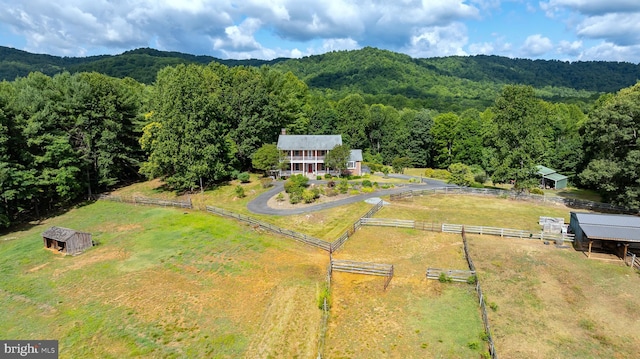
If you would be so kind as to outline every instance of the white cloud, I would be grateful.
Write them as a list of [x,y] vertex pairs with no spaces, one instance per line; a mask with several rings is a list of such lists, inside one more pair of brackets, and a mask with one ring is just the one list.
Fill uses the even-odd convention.
[[359,49],[361,46],[354,40],[350,38],[343,38],[341,39],[327,39],[323,40],[322,44],[322,48],[321,52],[337,51],[342,50],[352,50]]
[[566,9],[586,15],[599,15],[608,13],[623,12],[633,12],[640,11],[640,2],[636,0],[552,0],[540,3],[541,8],[549,13],[554,13]]
[[262,46],[254,39],[254,34],[261,26],[261,21],[257,19],[247,18],[239,25],[235,25],[225,28],[225,36],[215,38],[213,47],[217,50],[230,49],[243,52],[257,50],[261,49]]
[[563,41],[560,41],[557,47],[557,52],[561,54],[568,55],[572,57],[578,56],[581,53],[583,44],[582,41],[576,41],[570,42],[565,40],[561,40]]
[[617,13],[612,13],[600,16],[589,17],[580,24],[577,29],[577,34],[585,37],[599,39],[605,39],[618,45],[626,46],[636,43],[640,40],[640,12],[636,13],[625,14]]
[[633,58],[637,59],[640,58],[640,45],[628,46],[619,46],[615,44],[606,42],[599,43],[600,44],[585,50],[580,54],[579,59],[586,61],[626,61]]
[[528,57],[537,57],[543,55],[553,49],[553,45],[550,39],[539,34],[537,34],[528,36],[520,50]]
[[468,40],[465,25],[461,23],[454,23],[448,26],[435,26],[416,29],[416,33],[412,36],[409,45],[401,50],[414,57],[428,57],[437,56],[460,55],[468,55],[463,49]]

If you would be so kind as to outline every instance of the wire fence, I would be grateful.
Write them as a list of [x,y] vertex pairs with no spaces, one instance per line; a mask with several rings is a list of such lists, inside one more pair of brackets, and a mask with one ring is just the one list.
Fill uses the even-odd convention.
[[601,212],[631,214],[638,214],[638,211],[611,204],[564,197],[530,194],[521,192],[496,189],[463,187],[439,187],[430,189],[416,190],[409,190],[390,195],[390,200],[395,201],[405,200],[424,195],[441,194],[464,194],[490,196],[519,200],[525,200],[539,202],[561,204],[571,208],[590,210]]

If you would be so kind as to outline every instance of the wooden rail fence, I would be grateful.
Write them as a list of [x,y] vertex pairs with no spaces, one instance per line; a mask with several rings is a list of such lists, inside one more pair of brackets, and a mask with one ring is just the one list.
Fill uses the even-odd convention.
[[350,228],[333,242],[331,244],[330,252],[332,253],[336,251],[341,248],[344,243],[348,240],[348,238],[352,236],[355,231],[361,227],[362,221],[370,218],[382,208],[384,203],[381,199],[377,204],[372,207],[368,212],[363,215],[360,219],[356,220]]
[[638,214],[638,211],[610,204],[570,198],[530,194],[520,192],[483,188],[457,187],[441,187],[421,190],[409,190],[390,195],[390,201],[396,201],[410,199],[417,196],[436,194],[463,194],[492,196],[517,200],[526,200],[538,202],[545,202],[561,204],[574,208],[591,210],[600,212]]
[[384,287],[386,289],[394,274],[394,266],[389,264],[383,264],[367,262],[360,262],[345,260],[341,260],[331,259],[331,270],[334,271],[370,275],[383,276],[387,277]]
[[190,209],[194,207],[193,206],[191,200],[186,201],[168,200],[136,196],[130,197],[101,194],[93,197],[97,200],[104,200],[118,202],[157,206],[168,207],[186,208]]
[[405,228],[410,228],[429,231],[461,234],[463,227],[467,233],[486,235],[492,235],[510,238],[533,239],[556,241],[557,243],[568,242],[573,242],[574,234],[534,232],[523,230],[502,228],[481,226],[471,226],[459,224],[441,224],[417,221],[396,219],[376,218],[363,218],[359,221],[361,225],[379,226]]
[[477,274],[474,270],[458,270],[448,269],[428,268],[425,276],[429,279],[439,280],[441,275],[443,274],[452,281],[459,282],[469,282],[470,278],[471,278]]
[[631,268],[638,268],[636,269],[640,270],[640,258],[634,253],[629,252],[627,255],[629,259],[629,263],[628,263]]
[[[476,291],[482,316],[483,324],[486,336],[487,336],[487,342],[490,354],[492,359],[497,359],[498,357],[496,353],[495,347],[490,328],[487,310],[485,301],[481,287],[479,278],[476,277]],[[465,229],[464,226],[461,233],[463,244],[463,248],[464,254],[468,264],[470,271],[476,273],[476,269],[469,252],[467,239],[466,236]]]
[[212,206],[206,206],[206,210],[211,213],[233,218],[248,223],[253,226],[259,227],[266,230],[292,238],[301,242],[324,250],[330,252],[332,243],[320,239],[297,232],[286,229],[252,218],[248,216],[236,213]]

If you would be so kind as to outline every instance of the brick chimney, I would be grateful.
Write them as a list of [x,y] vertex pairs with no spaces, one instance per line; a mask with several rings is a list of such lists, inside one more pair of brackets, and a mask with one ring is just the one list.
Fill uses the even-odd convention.
[[286,128],[282,128],[281,131],[281,135],[286,135]]

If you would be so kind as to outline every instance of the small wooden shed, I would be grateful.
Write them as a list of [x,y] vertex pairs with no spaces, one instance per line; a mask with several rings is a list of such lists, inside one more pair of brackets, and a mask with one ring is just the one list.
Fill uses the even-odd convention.
[[54,226],[46,230],[42,235],[45,247],[46,248],[58,251],[67,254],[77,254],[93,246],[92,236],[90,233],[80,232],[72,229]]
[[627,256],[628,249],[640,249],[640,217],[629,215],[572,212],[570,212],[570,229],[575,235],[575,243],[578,248],[583,250],[588,248],[588,258],[594,248],[600,249],[615,254],[623,259]]

